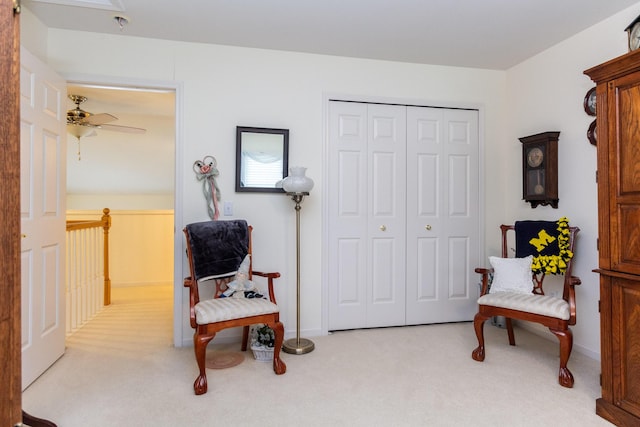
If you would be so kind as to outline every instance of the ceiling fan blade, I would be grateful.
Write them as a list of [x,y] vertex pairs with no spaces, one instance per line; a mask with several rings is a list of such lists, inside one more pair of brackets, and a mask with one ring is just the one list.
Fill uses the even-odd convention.
[[104,124],[99,126],[100,129],[112,131],[116,131],[120,132],[129,133],[142,134],[146,132],[146,129],[134,127],[116,125]]
[[107,113],[101,113],[99,114],[93,114],[87,117],[83,120],[86,123],[93,125],[103,125],[103,124],[117,120],[117,117]]

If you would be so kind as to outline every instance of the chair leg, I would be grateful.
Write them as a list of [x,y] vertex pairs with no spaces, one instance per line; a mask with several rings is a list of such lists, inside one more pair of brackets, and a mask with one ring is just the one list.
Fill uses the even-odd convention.
[[250,326],[244,326],[243,328],[243,332],[241,349],[242,351],[246,351],[247,350],[247,346],[249,335]]
[[474,317],[474,327],[479,346],[472,351],[472,357],[474,360],[482,362],[485,358],[485,350],[484,341],[483,328],[485,321],[490,317],[477,313]]
[[507,318],[505,319],[507,328],[509,343],[511,346],[515,346],[515,340],[513,327],[512,320],[511,318]]
[[571,329],[563,330],[556,330],[549,328],[552,333],[558,337],[560,344],[560,359],[559,378],[559,382],[563,387],[572,388],[574,383],[573,375],[567,367],[568,360],[570,356],[572,349],[573,338]]
[[273,368],[274,372],[278,375],[284,374],[286,371],[286,364],[281,360],[280,355],[281,350],[284,340],[284,328],[283,323],[279,321],[273,324],[268,325],[273,329],[275,337],[274,347],[273,364]]
[[208,388],[206,373],[206,365],[205,361],[206,357],[206,350],[208,343],[212,340],[215,335],[215,333],[211,335],[200,335],[196,332],[194,335],[194,351],[199,370],[199,374],[194,383],[194,390],[196,395],[200,395],[206,393]]

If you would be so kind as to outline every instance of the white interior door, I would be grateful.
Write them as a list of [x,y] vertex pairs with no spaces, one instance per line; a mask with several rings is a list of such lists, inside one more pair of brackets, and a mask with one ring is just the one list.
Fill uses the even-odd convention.
[[420,324],[471,320],[476,310],[476,302],[478,294],[475,267],[479,265],[479,172],[478,111],[419,107],[407,107],[407,174],[410,178],[407,188],[407,324]]
[[22,388],[24,389],[64,353],[65,343],[65,249],[66,129],[66,83],[62,78],[26,50],[21,49],[21,154],[20,159],[22,247],[21,251],[22,307],[21,327],[22,331]]
[[329,282],[329,330],[404,325],[405,315],[405,196],[406,176],[405,172],[406,122],[405,106],[377,105],[343,102],[330,102],[330,138],[329,185],[333,196],[330,201]]
[[367,119],[367,104],[340,102],[331,102],[329,110],[329,137],[330,143],[328,183],[330,189],[329,216],[329,293],[329,330],[361,328],[365,325],[367,309],[367,223],[368,219],[367,202]]
[[368,115],[367,166],[367,194],[368,198],[367,235],[368,260],[367,273],[367,304],[366,327],[398,326],[405,324],[405,262],[406,240],[405,218],[406,206],[406,106],[371,104],[367,106]]

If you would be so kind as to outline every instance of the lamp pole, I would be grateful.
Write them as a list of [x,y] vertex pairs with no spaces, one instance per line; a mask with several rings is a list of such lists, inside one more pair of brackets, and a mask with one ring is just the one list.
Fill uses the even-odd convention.
[[300,217],[301,203],[304,197],[310,194],[308,192],[296,193],[292,193],[288,192],[287,195],[291,197],[295,204],[296,218],[296,326],[296,338],[292,338],[285,341],[282,348],[283,351],[290,354],[305,354],[313,351],[315,345],[311,340],[300,337]]

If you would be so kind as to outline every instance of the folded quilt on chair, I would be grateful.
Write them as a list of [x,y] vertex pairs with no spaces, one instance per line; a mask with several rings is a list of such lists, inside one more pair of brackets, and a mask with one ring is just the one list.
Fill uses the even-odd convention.
[[188,224],[186,228],[189,235],[194,261],[196,280],[204,278],[235,274],[248,252],[249,234],[247,222],[243,220],[230,220],[228,221],[210,221]]
[[516,253],[515,257],[523,258],[529,255],[537,256],[542,255],[558,255],[560,251],[558,244],[558,223],[554,221],[541,221],[528,220],[524,221],[516,221],[514,225],[515,233]]

